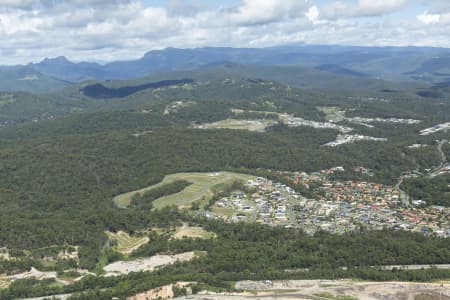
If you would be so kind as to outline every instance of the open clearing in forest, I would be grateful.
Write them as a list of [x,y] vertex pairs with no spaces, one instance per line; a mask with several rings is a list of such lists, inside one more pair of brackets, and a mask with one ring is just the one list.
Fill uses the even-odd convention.
[[205,129],[226,129],[245,130],[257,132],[264,132],[267,127],[277,124],[277,120],[265,119],[252,120],[230,119],[226,119],[222,120],[212,123],[207,123],[199,125],[194,126],[194,128]]
[[118,231],[117,233],[110,232],[106,232],[107,235],[110,240],[118,242],[117,243],[117,245],[113,248],[120,253],[125,254],[129,254],[141,246],[145,244],[149,241],[148,237],[133,237],[122,231]]
[[243,181],[245,182],[251,179],[255,179],[255,176],[229,172],[216,172],[212,173],[178,173],[166,176],[160,183],[141,189],[116,196],[113,200],[118,207],[125,208],[130,204],[134,195],[138,194],[143,194],[155,188],[178,181],[183,180],[193,183],[180,192],[176,193],[156,199],[153,203],[155,208],[162,208],[162,207],[175,205],[181,208],[187,208],[191,207],[192,203],[197,201],[201,202],[201,205],[205,205],[214,194],[215,191],[235,181]]
[[185,237],[190,238],[194,238],[207,239],[215,237],[215,233],[209,232],[200,227],[183,226],[177,228],[176,231],[172,237],[172,238],[177,239],[181,239]]
[[345,111],[338,107],[317,107],[318,110],[322,112],[326,115],[325,118],[328,122],[339,122],[345,120]]

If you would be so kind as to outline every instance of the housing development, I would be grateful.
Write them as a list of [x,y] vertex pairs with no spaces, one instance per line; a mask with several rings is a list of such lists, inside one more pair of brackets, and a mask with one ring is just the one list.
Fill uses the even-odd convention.
[[[311,234],[319,230],[340,234],[367,229],[377,229],[390,228],[436,235],[442,237],[450,237],[450,208],[438,206],[423,207],[422,200],[413,200],[410,205],[403,204],[401,192],[395,187],[367,181],[343,181],[330,179],[334,174],[344,171],[342,166],[309,174],[304,172],[279,172],[291,182],[314,192],[314,197],[306,197],[284,184],[259,177],[246,183],[246,191],[236,191],[216,202],[210,212],[205,213],[208,217],[220,219],[230,222],[237,222],[241,221],[262,223],[274,226],[298,227]],[[359,167],[354,170],[370,176],[372,171]]]

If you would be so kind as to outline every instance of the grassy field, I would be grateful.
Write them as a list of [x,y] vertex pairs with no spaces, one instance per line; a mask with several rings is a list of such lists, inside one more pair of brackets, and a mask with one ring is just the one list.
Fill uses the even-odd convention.
[[142,245],[147,243],[149,241],[148,237],[132,237],[126,233],[122,231],[120,231],[116,233],[110,232],[106,232],[106,233],[110,240],[115,241],[117,242],[117,246],[115,246],[115,250],[120,253],[125,254],[129,254],[138,248]]
[[256,120],[248,120],[231,119],[227,119],[219,121],[212,123],[203,124],[198,128],[209,129],[224,129],[245,130],[257,132],[264,132],[266,128],[273,125],[277,123],[275,120],[262,120],[264,119]]
[[221,189],[220,187],[238,180],[246,181],[250,179],[254,179],[254,176],[229,172],[218,172],[216,173],[178,173],[166,176],[161,182],[155,185],[116,196],[113,200],[118,207],[125,208],[129,205],[133,196],[138,193],[142,194],[155,188],[180,180],[184,180],[193,183],[181,192],[159,198],[153,202],[155,208],[160,208],[173,205],[183,208],[190,207],[193,202],[200,201],[202,205],[206,204],[213,195],[215,190]]
[[182,239],[183,237],[194,238],[207,239],[215,237],[215,233],[209,232],[200,227],[183,226],[177,228],[176,231],[173,236],[174,239]]
[[220,216],[222,216],[226,218],[227,219],[232,217],[236,212],[236,210],[231,208],[220,208],[222,207],[213,206],[212,209],[212,211]]

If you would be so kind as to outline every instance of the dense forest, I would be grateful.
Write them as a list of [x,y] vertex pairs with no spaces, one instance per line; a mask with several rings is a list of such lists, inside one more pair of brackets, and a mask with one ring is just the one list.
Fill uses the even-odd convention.
[[[107,214],[123,214],[115,209],[111,200],[115,195],[157,183],[164,175],[180,172],[193,172],[227,170],[237,170],[244,173],[251,173],[253,169],[297,170],[314,171],[341,165],[348,167],[362,165],[377,171],[376,178],[384,182],[393,182],[404,169],[424,168],[437,160],[437,154],[423,151],[403,151],[395,144],[387,144],[364,142],[335,149],[321,148],[321,144],[333,135],[333,131],[310,129],[290,129],[282,126],[271,130],[266,134],[225,130],[198,131],[191,129],[155,129],[150,133],[137,137],[128,132],[112,132],[89,135],[68,135],[5,143],[1,146],[0,201],[2,207],[0,223],[3,229],[0,234],[1,243],[10,248],[27,248],[40,247],[66,241],[80,242],[85,240],[86,232],[97,232],[114,225],[108,224],[122,219],[122,217],[108,218]],[[119,223],[126,228],[126,224]]]
[[448,174],[446,175],[438,176],[433,178],[423,177],[413,178],[407,181],[404,186],[405,190],[413,199],[417,200],[421,200],[425,201],[429,205],[436,205],[441,206],[450,207],[450,175]]
[[263,279],[357,278],[376,280],[401,280],[424,281],[441,278],[448,278],[450,271],[433,269],[412,271],[384,271],[369,266],[393,264],[431,264],[447,262],[450,254],[450,241],[446,239],[438,239],[411,233],[388,231],[363,232],[340,236],[320,232],[313,236],[306,235],[300,231],[276,228],[253,224],[227,224],[196,219],[204,228],[216,233],[217,237],[209,240],[193,239],[171,240],[167,237],[152,232],[149,237],[151,241],[134,252],[133,257],[150,256],[159,253],[178,253],[195,250],[207,251],[207,254],[190,262],[178,263],[153,273],[134,273],[119,277],[87,277],[80,281],[66,287],[56,287],[50,282],[39,282],[31,280],[19,280],[13,283],[9,289],[0,293],[1,300],[61,293],[83,292],[85,293],[72,299],[92,299],[92,293],[97,293],[103,297],[123,297],[176,281],[196,281],[200,286],[221,289],[230,290],[232,281],[250,279],[254,280]]

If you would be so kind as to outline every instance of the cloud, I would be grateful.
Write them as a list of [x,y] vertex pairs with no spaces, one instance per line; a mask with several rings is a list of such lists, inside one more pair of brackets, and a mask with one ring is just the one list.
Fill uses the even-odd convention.
[[175,16],[195,16],[199,13],[212,8],[204,1],[196,0],[169,0],[167,7],[168,14]]
[[30,0],[0,0],[0,7],[3,8],[7,8],[26,9],[31,8],[36,1]]
[[417,15],[417,19],[421,22],[425,24],[436,24],[440,22],[441,20],[441,15],[439,14],[429,14],[426,10],[425,12],[419,15]]
[[42,9],[46,9],[54,7],[80,7],[110,5],[115,5],[121,3],[130,3],[131,0],[0,0],[0,9],[19,9],[23,10]]
[[407,0],[357,0],[359,1],[350,3],[348,2],[336,1],[322,7],[321,13],[325,18],[332,19],[348,18],[359,17],[374,17],[389,14],[403,8],[408,3]]
[[318,9],[317,6],[311,6],[305,14],[305,15],[312,23],[317,24],[319,21],[319,16],[320,14]]
[[[165,6],[152,6],[141,0],[42,0],[38,1],[16,0],[0,0],[0,64],[26,63],[30,61],[38,61],[45,57],[64,55],[73,60],[105,61],[121,59],[134,59],[151,50],[170,46],[184,48],[208,46],[261,47],[302,42],[312,44],[393,45],[415,45],[450,46],[449,34],[450,30],[450,10],[435,11],[437,6],[444,7],[447,0],[430,1],[426,0],[352,0],[330,1],[307,0],[245,0],[229,2],[229,6],[208,0],[168,0]],[[410,1],[415,1],[424,7],[425,13],[409,12],[417,18],[400,18],[402,10],[408,10]],[[400,12],[394,17],[389,15],[394,12]]]
[[450,12],[450,1],[446,0],[421,0],[421,4],[430,8],[426,11],[428,11],[433,14],[438,14],[443,13]]
[[309,8],[309,0],[263,0],[265,1],[257,0],[244,0],[239,6],[229,10],[228,15],[230,22],[242,26],[266,24],[288,18],[294,18],[305,12],[305,10]]

